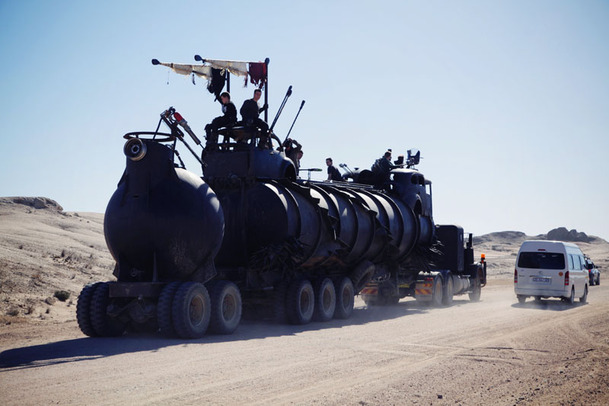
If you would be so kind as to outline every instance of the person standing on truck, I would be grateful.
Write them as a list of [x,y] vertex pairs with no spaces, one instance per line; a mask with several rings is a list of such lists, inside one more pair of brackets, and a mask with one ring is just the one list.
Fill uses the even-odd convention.
[[217,130],[222,127],[231,127],[237,122],[237,113],[235,105],[231,102],[229,93],[225,91],[220,94],[220,101],[222,105],[222,109],[223,115],[215,118],[210,123],[205,126],[207,145],[216,144],[217,142]]
[[326,158],[327,172],[328,174],[327,181],[341,181],[343,180],[342,175],[341,175],[339,170],[334,166],[333,167],[333,162],[332,158],[328,157],[330,158]]
[[399,165],[394,165],[391,163],[392,155],[391,150],[387,150],[382,157],[376,160],[371,169],[376,179],[375,184],[375,188],[380,189],[389,189],[390,174],[391,170],[399,167]]

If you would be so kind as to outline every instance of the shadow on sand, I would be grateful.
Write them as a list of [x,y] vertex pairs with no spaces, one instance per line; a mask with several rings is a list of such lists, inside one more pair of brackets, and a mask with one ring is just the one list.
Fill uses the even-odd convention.
[[[421,314],[429,312],[432,308],[414,301],[402,301],[396,305],[377,307],[356,307],[350,319],[344,320],[338,320],[334,319],[327,322],[315,322],[305,325],[285,325],[262,319],[246,319],[242,321],[238,329],[232,335],[213,335],[209,334],[200,339],[190,340],[167,338],[155,333],[146,334],[140,333],[128,333],[120,337],[108,338],[94,338],[86,337],[17,348],[6,350],[0,353],[0,369],[17,369],[34,368],[58,364],[82,361],[128,353],[155,351],[165,347],[210,343],[239,341],[293,335],[307,331],[341,328],[389,320],[415,314]],[[455,300],[452,306],[459,306],[470,302],[466,300]]]

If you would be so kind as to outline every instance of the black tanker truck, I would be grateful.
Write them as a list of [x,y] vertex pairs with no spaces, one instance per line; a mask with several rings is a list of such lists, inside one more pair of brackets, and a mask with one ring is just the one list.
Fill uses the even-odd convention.
[[[208,331],[228,335],[238,327],[243,312],[272,314],[275,319],[295,324],[350,318],[357,293],[370,305],[388,305],[408,295],[433,303],[449,305],[454,294],[468,293],[476,301],[486,281],[486,261],[474,262],[471,234],[465,243],[462,227],[434,225],[432,216],[431,183],[414,167],[419,158],[410,155],[404,167],[391,170],[389,182],[378,188],[371,170],[355,171],[343,182],[321,182],[299,179],[295,163],[286,156],[284,145],[275,134],[262,134],[259,128],[237,125],[219,129],[209,136],[200,156],[185,138],[186,133],[199,146],[204,146],[174,107],[162,112],[156,131],[125,134],[126,168],[107,207],[104,222],[105,239],[116,264],[113,273],[117,281],[99,282],[85,286],[77,299],[77,321],[83,334],[94,337],[122,335],[127,329],[152,329],[168,336],[200,338]],[[176,72],[212,75],[204,67],[219,71],[227,78],[241,66],[196,58],[202,65],[170,65]],[[202,165],[203,177],[187,171],[176,146],[184,145]],[[266,86],[266,68],[261,86]],[[159,131],[163,123],[168,131]]]

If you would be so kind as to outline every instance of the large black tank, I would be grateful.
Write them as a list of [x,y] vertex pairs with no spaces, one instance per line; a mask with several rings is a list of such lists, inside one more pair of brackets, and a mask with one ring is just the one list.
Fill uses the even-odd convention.
[[268,248],[285,246],[286,250],[294,249],[289,244],[297,243],[299,248],[290,265],[297,268],[314,270],[318,273],[341,273],[365,260],[377,263],[391,260],[399,262],[405,259],[417,243],[430,243],[432,235],[432,220],[426,217],[417,217],[412,208],[401,201],[370,187],[341,184],[309,183],[305,184],[289,181],[264,180],[244,189],[219,189],[217,193],[222,203],[227,225],[224,243],[216,261],[219,266],[246,266],[251,257]]
[[107,207],[104,222],[104,234],[110,251],[117,263],[115,274],[119,281],[157,281],[190,280],[206,282],[215,275],[214,260],[223,238],[224,222],[222,209],[216,195],[201,178],[185,170],[174,166],[174,151],[166,145],[156,141],[133,138],[126,143],[124,150],[127,157],[125,171]]

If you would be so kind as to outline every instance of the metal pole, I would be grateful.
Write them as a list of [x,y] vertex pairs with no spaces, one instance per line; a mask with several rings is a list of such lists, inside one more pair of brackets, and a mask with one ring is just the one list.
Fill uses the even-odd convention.
[[288,132],[284,141],[284,143],[286,139],[287,140],[296,121],[305,103],[305,101],[304,99],[301,103],[300,107],[290,128]]
[[264,82],[265,94],[265,98],[264,102],[267,106],[267,108],[264,112],[264,121],[268,123],[268,68],[270,61],[271,60],[267,57],[265,60],[265,75]]
[[270,128],[270,131],[272,131],[277,121],[277,120],[281,114],[284,107],[286,103],[288,98],[291,96],[292,92],[292,86],[290,85],[286,94],[281,104],[272,124]]

